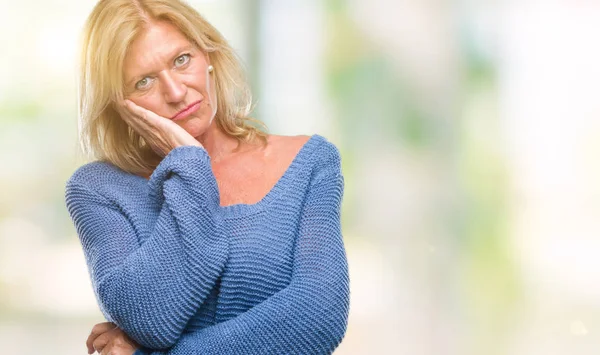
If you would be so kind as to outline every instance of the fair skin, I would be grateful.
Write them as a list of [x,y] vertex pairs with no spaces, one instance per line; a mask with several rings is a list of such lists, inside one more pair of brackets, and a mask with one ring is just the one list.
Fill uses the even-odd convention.
[[[264,148],[261,144],[243,143],[237,151],[237,141],[220,130],[213,118],[215,101],[214,78],[207,70],[210,61],[208,56],[189,42],[177,28],[166,22],[155,22],[148,26],[145,30],[133,43],[125,59],[123,73],[126,86],[124,102],[118,103],[117,108],[122,118],[134,129],[141,134],[158,154],[165,156],[176,147],[187,145],[204,147],[211,158],[211,165],[219,190],[221,206],[257,203],[271,190],[284,173],[309,136],[268,136],[268,144]],[[113,323],[106,322],[95,325],[86,342],[90,354],[97,350],[100,354],[123,355],[132,355],[139,346]],[[200,105],[198,110],[181,120],[171,120],[176,114],[198,100]]]
[[95,351],[102,355],[110,354],[113,355],[129,355],[133,354],[139,345],[132,340],[119,328],[114,323],[108,322],[104,322],[95,325],[92,329],[91,333],[88,337],[86,343],[88,354],[92,354]]

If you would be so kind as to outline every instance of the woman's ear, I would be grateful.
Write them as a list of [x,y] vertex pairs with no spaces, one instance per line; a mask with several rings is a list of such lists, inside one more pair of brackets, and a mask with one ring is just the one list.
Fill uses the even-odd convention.
[[207,52],[203,52],[206,64],[206,66],[208,74],[212,74],[214,70],[214,68],[212,64],[211,63],[209,54]]

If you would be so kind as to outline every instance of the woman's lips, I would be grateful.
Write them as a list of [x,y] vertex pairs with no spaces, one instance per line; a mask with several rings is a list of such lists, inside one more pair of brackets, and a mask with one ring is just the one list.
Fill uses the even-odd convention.
[[174,116],[173,116],[172,120],[180,120],[185,118],[197,111],[200,107],[200,103],[203,101],[201,100],[195,102]]

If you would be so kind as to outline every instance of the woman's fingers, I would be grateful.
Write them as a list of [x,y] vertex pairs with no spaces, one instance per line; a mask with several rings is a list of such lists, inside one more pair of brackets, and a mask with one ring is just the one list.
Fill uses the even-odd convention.
[[135,104],[132,100],[125,99],[120,104],[123,110],[122,116],[126,121],[129,126],[141,135],[152,149],[159,155],[165,156],[173,149],[182,145],[190,145],[201,146],[201,144],[184,129],[168,118],[163,117],[153,112]]
[[115,328],[106,332],[101,335],[94,341],[93,346],[101,355],[133,355],[139,346],[139,345],[128,336],[122,329],[115,327]]
[[125,115],[127,116],[127,122],[133,128],[141,134],[145,136],[150,135],[160,135],[160,133],[166,129],[169,124],[177,126],[174,122],[140,106],[137,105],[128,99],[123,102],[123,107],[125,111]]
[[118,111],[120,115],[126,122],[129,125],[137,131],[143,130],[147,130],[149,126],[150,126],[148,121],[147,123],[144,114],[140,115],[135,109],[129,108],[134,106],[126,102],[130,100],[125,100],[119,104],[119,108]]
[[95,325],[87,339],[86,344],[88,350],[88,354],[92,354],[95,350],[93,346],[94,341],[100,336],[105,333],[111,330],[116,328],[115,324],[111,322],[104,322]]
[[132,354],[136,351],[134,350],[127,350],[110,348],[110,346],[107,346],[100,355],[134,355]]
[[115,337],[119,335],[120,329],[116,327],[102,334],[96,338],[93,342],[93,349],[95,349],[95,351],[102,352],[105,348]]
[[129,100],[125,100],[119,103],[119,113],[125,122],[134,130],[143,137],[153,150],[160,154],[164,150],[164,146],[167,145],[162,138],[163,134],[160,132],[163,130],[164,122],[165,119],[146,109],[139,106]]
[[143,119],[146,119],[147,114],[146,110],[138,106],[126,98],[123,102],[123,107],[133,115]]
[[123,104],[126,110],[132,115],[146,122],[151,126],[155,126],[159,124],[161,119],[168,119],[157,115],[153,112],[142,107],[137,105],[130,100],[126,99]]

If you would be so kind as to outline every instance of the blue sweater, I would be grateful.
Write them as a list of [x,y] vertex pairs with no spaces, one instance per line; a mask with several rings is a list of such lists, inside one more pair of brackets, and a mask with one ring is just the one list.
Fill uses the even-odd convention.
[[148,180],[125,172],[110,163],[97,161],[86,164],[76,170],[66,184],[66,205],[80,239],[95,295],[102,313],[143,347],[135,354],[330,354],[339,345],[346,331],[349,306],[349,281],[347,260],[340,225],[340,208],[344,185],[338,149],[321,135],[313,135],[302,147],[285,173],[263,199],[256,203],[221,206],[217,185],[206,149],[194,146],[183,146],[173,149],[161,162]]

